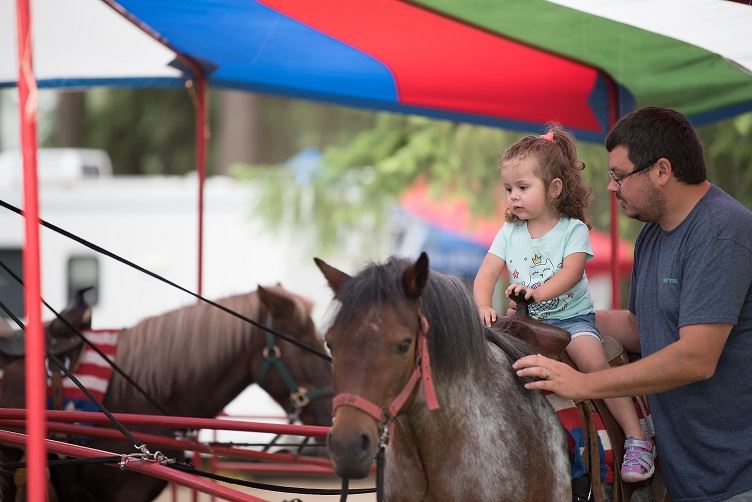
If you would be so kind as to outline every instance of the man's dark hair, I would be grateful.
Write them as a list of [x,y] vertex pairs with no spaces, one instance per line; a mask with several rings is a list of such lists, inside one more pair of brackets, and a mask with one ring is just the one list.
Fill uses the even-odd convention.
[[671,162],[674,175],[679,181],[689,184],[697,184],[706,180],[706,170],[702,145],[695,131],[685,116],[675,110],[659,107],[645,107],[630,113],[619,120],[607,135],[605,143],[606,149],[610,152],[617,146],[627,147],[629,158],[636,168],[664,157]]

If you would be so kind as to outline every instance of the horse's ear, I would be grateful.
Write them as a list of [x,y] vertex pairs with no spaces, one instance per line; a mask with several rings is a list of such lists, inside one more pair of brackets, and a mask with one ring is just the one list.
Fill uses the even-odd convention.
[[295,303],[293,299],[285,295],[279,293],[272,288],[266,288],[258,284],[257,291],[258,297],[262,304],[267,307],[272,314],[276,316],[280,316],[290,313],[295,307]]
[[426,253],[422,252],[416,262],[412,265],[406,268],[402,277],[403,288],[407,297],[416,299],[420,296],[428,278],[429,270],[429,261]]
[[329,265],[319,258],[315,257],[314,262],[321,271],[335,295],[336,296],[341,292],[345,285],[351,278],[349,275]]

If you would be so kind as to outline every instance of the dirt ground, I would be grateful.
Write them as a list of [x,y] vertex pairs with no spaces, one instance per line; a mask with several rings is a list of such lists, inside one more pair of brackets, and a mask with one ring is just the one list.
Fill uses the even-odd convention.
[[[233,487],[269,502],[290,502],[297,499],[303,502],[324,502],[339,501],[340,495],[315,495],[275,492],[237,486]],[[255,482],[278,485],[315,488],[338,489],[342,486],[340,479],[310,477],[301,478],[287,477],[267,477],[250,478]],[[375,488],[375,479],[371,477],[363,480],[354,480],[350,482],[350,488]],[[370,494],[351,495],[347,497],[348,502],[372,502],[376,500],[375,492]],[[176,502],[193,502],[191,490],[178,486],[178,494]],[[173,502],[172,489],[168,486],[156,500],[156,502]],[[199,493],[196,502],[209,502],[211,496]],[[214,498],[218,501],[224,499]]]

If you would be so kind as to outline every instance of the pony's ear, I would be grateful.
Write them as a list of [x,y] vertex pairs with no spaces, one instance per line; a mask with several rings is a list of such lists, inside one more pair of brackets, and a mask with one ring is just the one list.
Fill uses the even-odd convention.
[[349,275],[329,265],[319,258],[315,257],[314,262],[321,271],[335,295],[336,296],[340,293],[345,285],[351,278]]
[[285,315],[294,310],[295,306],[294,300],[290,297],[280,293],[271,288],[266,288],[258,284],[257,290],[258,296],[262,304],[275,316],[280,316]]
[[406,268],[402,276],[403,289],[408,298],[416,299],[420,296],[428,278],[429,270],[429,261],[426,253],[422,252],[416,262],[412,265]]

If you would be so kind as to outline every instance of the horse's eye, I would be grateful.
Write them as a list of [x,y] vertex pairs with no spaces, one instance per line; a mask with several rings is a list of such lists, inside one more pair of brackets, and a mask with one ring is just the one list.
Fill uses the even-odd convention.
[[328,342],[325,342],[325,346],[327,350],[328,350],[330,354],[333,353],[333,350],[331,346]]
[[408,339],[404,340],[399,344],[397,349],[399,354],[404,354],[408,352],[410,348],[412,341],[411,339]]

